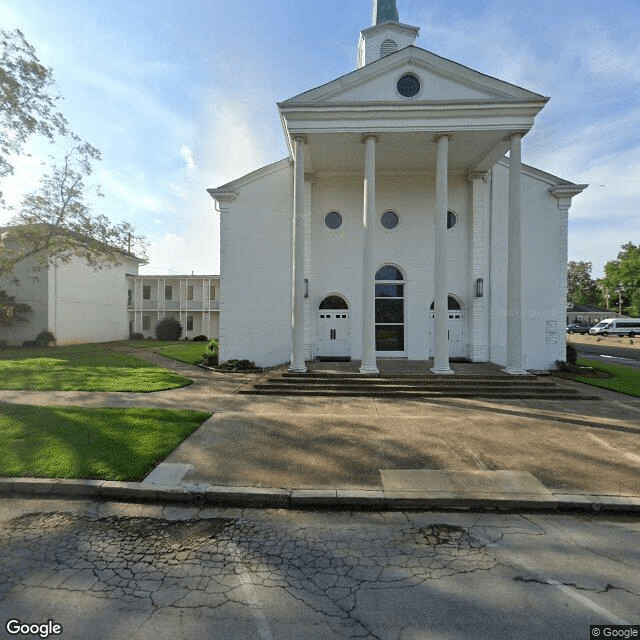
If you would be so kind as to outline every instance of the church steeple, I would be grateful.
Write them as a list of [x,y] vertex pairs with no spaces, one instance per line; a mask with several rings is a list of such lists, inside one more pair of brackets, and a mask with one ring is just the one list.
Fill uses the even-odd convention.
[[372,26],[361,31],[358,47],[358,68],[391,54],[414,43],[419,33],[419,28],[400,23],[396,0],[373,0]]
[[389,21],[399,22],[399,15],[395,0],[373,0],[372,27]]

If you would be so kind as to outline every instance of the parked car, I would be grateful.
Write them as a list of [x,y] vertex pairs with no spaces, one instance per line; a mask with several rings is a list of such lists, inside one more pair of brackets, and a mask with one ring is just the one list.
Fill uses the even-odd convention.
[[570,334],[579,333],[582,335],[588,334],[590,330],[590,325],[575,323],[568,325],[566,329],[566,333]]
[[632,338],[640,334],[640,318],[610,318],[603,320],[590,329],[589,333],[593,335],[600,335],[604,336],[611,335],[617,335],[621,337],[627,336]]

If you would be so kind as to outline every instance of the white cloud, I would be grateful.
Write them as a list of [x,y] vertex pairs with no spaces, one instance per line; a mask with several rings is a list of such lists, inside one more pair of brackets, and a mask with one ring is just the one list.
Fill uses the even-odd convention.
[[180,153],[183,158],[185,162],[185,168],[188,173],[192,173],[197,169],[197,164],[194,157],[193,152],[189,146],[183,144],[180,148]]

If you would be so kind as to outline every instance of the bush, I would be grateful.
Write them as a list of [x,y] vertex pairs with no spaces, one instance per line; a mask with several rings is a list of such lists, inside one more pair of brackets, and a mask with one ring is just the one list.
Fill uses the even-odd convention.
[[207,336],[200,334],[202,335],[195,336],[192,341],[199,342],[201,341],[204,342],[208,340]]
[[48,347],[50,344],[55,343],[55,337],[51,332],[47,331],[43,331],[36,337],[35,342],[36,346],[44,347]]
[[203,364],[207,366],[218,366],[219,350],[219,344],[218,340],[212,339],[208,344],[206,350],[204,354]]
[[158,340],[167,341],[175,341],[179,340],[182,334],[183,330],[182,326],[178,320],[174,318],[169,318],[165,317],[155,326],[155,335]]
[[255,362],[244,359],[240,360],[233,359],[228,361],[223,362],[218,365],[219,368],[233,371],[252,370],[256,368]]
[[578,354],[576,348],[571,344],[566,344],[566,361],[568,365],[574,366],[576,365]]
[[131,333],[130,339],[133,340],[144,340],[144,335],[141,333],[137,332],[132,334]]

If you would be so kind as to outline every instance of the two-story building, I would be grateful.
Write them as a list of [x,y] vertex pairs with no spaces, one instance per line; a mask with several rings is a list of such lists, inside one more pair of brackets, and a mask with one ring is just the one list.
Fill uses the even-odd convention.
[[183,338],[192,338],[198,335],[204,335],[210,338],[218,338],[220,280],[218,275],[180,275],[172,276],[160,275],[159,276],[127,274],[127,308],[129,327],[129,334],[140,333],[146,337],[155,337],[155,325],[165,317],[174,317],[183,325]]

